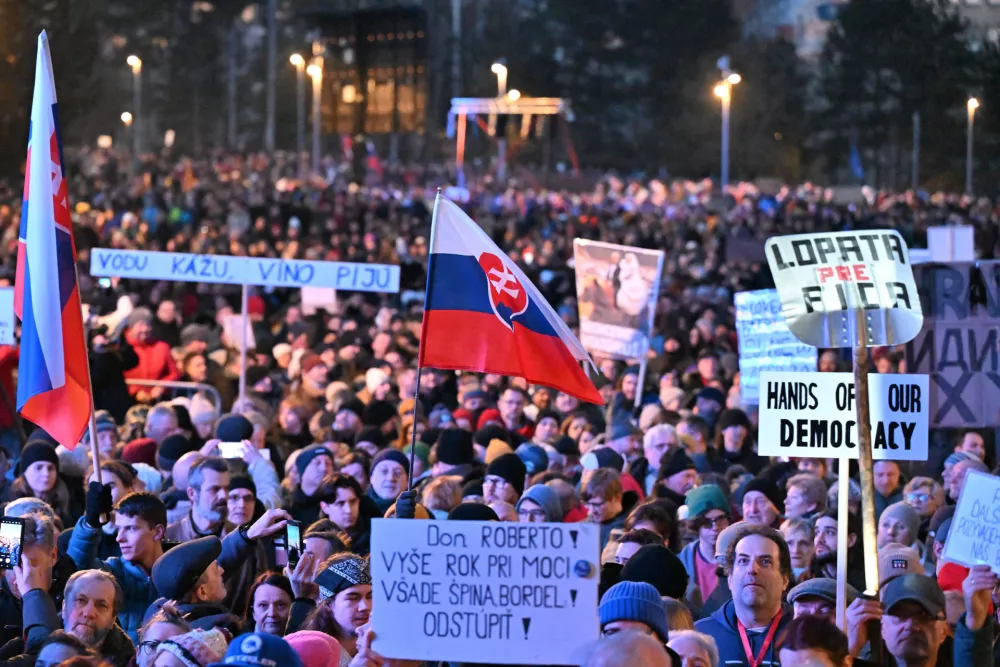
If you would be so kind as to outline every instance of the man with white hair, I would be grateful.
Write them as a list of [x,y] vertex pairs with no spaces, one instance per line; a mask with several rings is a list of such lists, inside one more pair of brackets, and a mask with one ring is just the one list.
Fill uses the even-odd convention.
[[170,404],[165,402],[157,404],[150,409],[147,415],[144,430],[145,436],[154,440],[158,445],[169,436],[178,432],[179,425],[176,413]]
[[676,431],[674,427],[668,424],[658,424],[649,428],[643,436],[643,457],[633,461],[629,467],[630,475],[643,486],[646,495],[651,494],[657,480],[658,474],[663,457],[673,447],[677,446],[678,442]]
[[586,662],[582,663],[583,667],[632,667],[639,664],[645,667],[681,667],[681,663],[674,661],[664,646],[651,636],[638,631],[625,631],[603,638],[593,644]]

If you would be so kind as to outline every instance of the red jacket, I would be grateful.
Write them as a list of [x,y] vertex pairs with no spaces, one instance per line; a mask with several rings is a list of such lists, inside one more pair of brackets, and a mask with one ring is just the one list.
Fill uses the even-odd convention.
[[[126,379],[160,380],[169,381],[180,379],[181,373],[172,357],[170,346],[165,342],[160,341],[141,343],[135,340],[130,333],[126,333],[126,338],[139,358],[139,362],[136,367],[123,373]],[[134,395],[143,390],[149,391],[151,387],[129,386],[130,393]]]
[[13,376],[19,360],[19,348],[12,346],[1,346],[0,351],[0,387],[2,391],[0,395],[0,429],[8,429],[13,427],[15,423],[14,416],[12,409],[16,404],[16,391]]

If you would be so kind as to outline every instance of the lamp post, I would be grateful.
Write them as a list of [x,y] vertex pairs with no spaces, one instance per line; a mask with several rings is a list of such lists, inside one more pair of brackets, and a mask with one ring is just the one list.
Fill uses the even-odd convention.
[[[132,113],[126,111],[121,114],[120,118],[125,127],[125,138],[126,142],[123,142],[123,144],[128,141],[130,132],[134,137],[133,126],[134,117]],[[133,156],[133,160],[129,163],[130,167],[129,170],[130,176],[133,172],[135,161],[135,156]]]
[[967,102],[967,113],[968,117],[967,132],[966,163],[966,182],[965,189],[967,194],[971,195],[973,191],[973,149],[975,112],[981,106],[977,98],[970,97]]
[[142,61],[137,55],[129,55],[126,62],[131,67],[133,75],[133,98],[134,118],[130,113],[131,120],[134,124],[132,135],[132,139],[134,158],[138,161],[141,149],[141,119],[142,115],[141,82]]
[[507,82],[508,70],[505,64],[499,61],[492,64],[491,70],[497,77],[498,97],[503,97],[507,92]]
[[297,162],[300,177],[303,170],[303,157],[305,150],[306,117],[305,102],[305,59],[300,53],[295,53],[290,56],[290,62],[296,69],[296,90],[297,94],[296,111],[297,123],[296,140]]
[[312,170],[315,174],[319,173],[320,162],[321,102],[323,71],[322,58],[316,57],[307,69],[307,74],[312,78],[312,113],[313,117],[312,140]]
[[714,94],[721,99],[722,109],[721,150],[721,173],[720,178],[722,189],[728,185],[729,177],[729,154],[730,132],[730,113],[732,88],[742,80],[739,74],[723,70],[724,78],[715,86]]

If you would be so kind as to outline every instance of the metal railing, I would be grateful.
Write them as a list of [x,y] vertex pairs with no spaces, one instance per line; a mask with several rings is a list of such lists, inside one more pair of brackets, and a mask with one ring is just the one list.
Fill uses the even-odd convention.
[[173,391],[171,398],[177,397],[181,391],[188,392],[183,395],[190,395],[199,392],[203,393],[212,401],[217,412],[217,414],[221,414],[222,408],[222,404],[221,397],[217,389],[212,385],[201,383],[181,381],[168,381],[133,379],[126,379],[127,386],[160,387]]

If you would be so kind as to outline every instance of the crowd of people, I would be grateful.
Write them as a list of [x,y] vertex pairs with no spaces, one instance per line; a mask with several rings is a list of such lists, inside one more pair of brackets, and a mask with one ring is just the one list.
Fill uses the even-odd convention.
[[[518,378],[423,368],[418,384],[416,366],[433,188],[447,185],[447,171],[388,169],[384,186],[360,188],[346,184],[332,167],[324,180],[296,181],[294,163],[260,155],[149,159],[133,178],[110,152],[73,153],[67,165],[95,404],[98,471],[90,461],[90,435],[72,450],[18,419],[13,408],[18,348],[0,347],[2,513],[24,524],[19,558],[0,581],[0,665],[99,665],[154,667],[288,667],[416,665],[416,661],[383,658],[372,647],[371,520],[590,522],[600,525],[600,639],[588,649],[583,664],[694,667],[882,664],[915,667],[994,664],[998,580],[987,565],[968,568],[941,558],[967,472],[990,472],[994,457],[980,432],[958,433],[944,462],[913,473],[885,460],[874,464],[880,589],[865,592],[864,560],[877,549],[863,543],[856,478],[851,480],[851,518],[842,526],[835,511],[838,469],[825,459],[771,460],[756,453],[756,410],[741,401],[732,293],[770,285],[760,258],[738,259],[726,247],[780,233],[894,225],[917,243],[927,226],[959,214],[976,225],[984,254],[992,253],[991,208],[952,198],[874,195],[868,204],[841,206],[819,188],[786,189],[771,197],[745,184],[728,192],[722,210],[705,184],[604,180],[593,191],[575,194],[478,182],[462,193],[463,207],[524,270],[571,328],[577,323],[571,241],[578,237],[666,250],[664,275],[644,377],[638,364],[598,358],[602,407]],[[227,322],[240,310],[240,290],[225,285],[90,278],[88,254],[96,247],[399,264],[400,294],[337,294],[324,304],[304,303],[299,290],[253,288],[246,308],[254,330],[244,396],[239,396],[240,346]],[[21,185],[0,182],[1,282],[12,283],[20,210]],[[838,531],[848,532],[847,633],[835,625]],[[899,351],[879,350],[876,363],[880,373],[900,368]],[[843,359],[834,351],[821,352],[818,371],[842,370]],[[288,525],[301,526],[301,545],[284,543]]]

